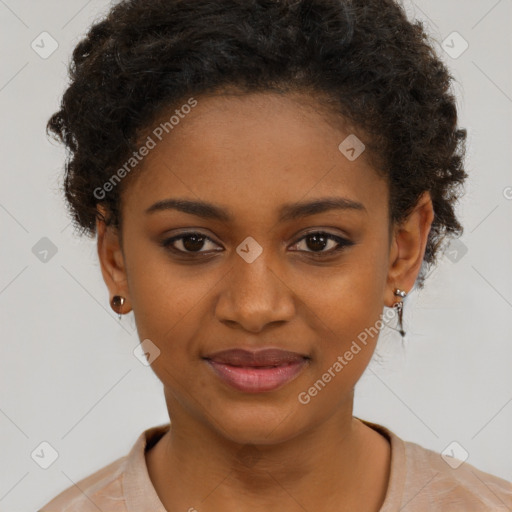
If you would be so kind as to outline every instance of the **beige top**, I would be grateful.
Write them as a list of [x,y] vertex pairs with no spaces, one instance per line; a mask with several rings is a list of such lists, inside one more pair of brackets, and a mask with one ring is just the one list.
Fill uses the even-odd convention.
[[[391,467],[389,483],[385,500],[379,512],[423,512],[446,511],[450,512],[503,511],[512,512],[512,484],[500,478],[478,470],[465,462],[455,469],[443,459],[440,454],[403,440],[381,425],[361,420],[365,424],[384,435],[391,441]],[[43,507],[39,512],[132,512],[166,512],[150,480],[145,459],[145,450],[154,445],[170,427],[168,423],[147,429],[140,435],[129,453],[66,489]]]

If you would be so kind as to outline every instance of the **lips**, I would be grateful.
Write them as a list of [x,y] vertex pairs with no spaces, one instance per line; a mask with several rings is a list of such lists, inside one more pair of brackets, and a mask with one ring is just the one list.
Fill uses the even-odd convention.
[[235,390],[247,393],[258,393],[275,391],[295,379],[309,364],[310,357],[301,354],[274,348],[268,348],[256,352],[242,349],[230,349],[211,354],[203,358],[216,376],[220,378],[223,382]]
[[205,357],[205,359],[218,363],[226,364],[231,366],[242,367],[273,367],[302,362],[306,359],[309,359],[306,355],[274,348],[264,349],[256,351],[251,351],[237,348],[239,349],[230,349],[214,353]]

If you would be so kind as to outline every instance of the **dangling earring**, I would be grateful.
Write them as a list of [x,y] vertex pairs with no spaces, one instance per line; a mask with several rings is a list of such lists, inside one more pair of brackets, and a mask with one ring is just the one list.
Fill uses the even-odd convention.
[[[399,332],[400,332],[401,336],[404,337],[406,333],[403,329],[403,301],[398,301],[394,303],[392,307],[396,309],[397,310],[400,328]],[[404,291],[397,288],[394,292],[394,295],[397,296],[401,297],[402,299],[406,297],[407,293]]]
[[114,311],[118,313],[119,319],[121,319],[121,312],[120,312],[125,302],[125,298],[121,296],[117,295],[116,295],[112,298],[111,303],[111,307]]

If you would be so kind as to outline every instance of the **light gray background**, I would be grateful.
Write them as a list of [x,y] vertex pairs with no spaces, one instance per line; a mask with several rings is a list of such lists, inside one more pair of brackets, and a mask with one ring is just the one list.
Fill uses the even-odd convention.
[[[26,0],[0,0],[1,51],[0,90],[1,117],[0,272],[1,371],[0,376],[0,510],[12,512],[35,510],[65,488],[128,452],[141,430],[168,421],[160,381],[132,353],[138,342],[132,315],[125,316],[120,323],[109,307],[107,290],[101,278],[94,241],[74,239],[59,190],[65,149],[48,141],[44,132],[45,122],[56,109],[67,82],[66,62],[85,29],[110,6],[105,0],[30,1]],[[512,328],[512,221],[511,125],[512,101],[511,42],[512,0],[461,0],[405,1],[409,15],[425,21],[455,79],[461,125],[469,130],[467,165],[470,179],[458,211],[466,232],[428,279],[424,292],[413,291],[406,300],[407,343],[403,350],[398,334],[383,330],[379,350],[386,360],[381,364],[373,361],[357,387],[355,415],[383,424],[404,438],[440,452],[455,440],[469,452],[468,463],[512,481]],[[44,60],[30,46],[43,30],[49,32],[60,47]],[[46,471],[30,455],[45,440],[57,450],[59,457]],[[456,60],[442,50],[442,42],[456,30],[470,45]],[[58,252],[43,262],[31,249],[45,236],[56,246]]]

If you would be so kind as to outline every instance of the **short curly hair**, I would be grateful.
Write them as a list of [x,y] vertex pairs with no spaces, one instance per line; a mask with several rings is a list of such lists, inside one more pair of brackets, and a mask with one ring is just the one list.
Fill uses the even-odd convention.
[[70,83],[63,95],[60,108],[48,121],[47,130],[68,147],[63,188],[74,226],[82,234],[94,235],[99,203],[109,212],[106,223],[118,227],[122,187],[114,187],[101,199],[94,193],[136,149],[142,135],[163,112],[188,98],[230,87],[244,93],[272,91],[287,92],[306,92],[344,121],[368,135],[365,144],[378,172],[387,177],[390,191],[389,221],[396,224],[407,217],[424,191],[430,191],[435,212],[417,285],[423,287],[426,271],[435,261],[446,235],[459,236],[464,232],[453,210],[466,175],[463,165],[467,132],[457,127],[456,100],[450,89],[453,77],[436,54],[421,21],[409,22],[403,7],[394,0],[121,0],[104,17],[93,24],[86,35],[75,47],[69,67]]

